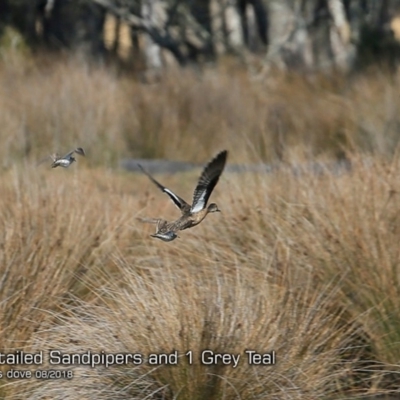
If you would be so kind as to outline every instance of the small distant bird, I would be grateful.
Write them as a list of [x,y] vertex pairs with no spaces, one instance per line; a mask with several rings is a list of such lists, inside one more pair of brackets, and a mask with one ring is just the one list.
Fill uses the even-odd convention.
[[[83,148],[79,147],[75,149],[66,154],[65,156],[61,157],[57,153],[49,156],[54,161],[51,165],[52,168],[60,167],[67,168],[74,162],[76,162],[75,156],[74,158],[72,154],[76,153],[82,156],[85,156],[85,152],[84,152]],[[49,158],[47,156],[45,159],[38,163],[40,164]]]
[[187,229],[197,225],[206,217],[208,213],[220,211],[216,203],[212,203],[207,206],[208,200],[222,173],[226,163],[228,152],[225,150],[219,153],[215,158],[210,161],[204,169],[198,181],[198,183],[194,191],[192,205],[190,205],[184,200],[169,189],[162,185],[152,177],[149,173],[145,171],[141,165],[139,167],[159,189],[168,195],[174,203],[180,210],[182,215],[178,220],[171,222],[166,221],[162,219],[151,219],[141,218],[141,222],[153,223],[157,224],[156,233],[152,237],[158,238],[164,241],[171,241],[178,237],[176,231]]

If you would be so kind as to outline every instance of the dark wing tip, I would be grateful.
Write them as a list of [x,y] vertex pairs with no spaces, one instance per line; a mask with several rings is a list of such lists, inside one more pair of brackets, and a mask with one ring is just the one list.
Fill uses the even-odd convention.
[[228,154],[228,150],[224,150],[219,153],[207,164],[202,173],[199,179],[198,183],[194,192],[192,206],[192,210],[195,210],[199,207],[205,207],[211,194],[217,183],[224,169],[226,162]]
[[75,152],[80,155],[85,156],[86,156],[86,154],[82,147],[79,147],[75,149]]
[[137,163],[137,165],[142,172],[157,186],[162,190],[164,189],[164,186],[162,185],[152,177],[152,175],[143,168],[141,164]]
[[225,161],[226,162],[228,154],[228,150],[223,150],[217,154],[214,159],[219,159],[220,157],[220,159]]
[[212,170],[217,171],[217,176],[221,174],[225,166],[227,159],[228,155],[228,151],[226,150],[222,150],[224,151],[219,152],[207,165],[204,170],[204,171],[208,171]]
[[225,166],[227,160],[228,152],[227,150],[223,150],[216,155],[207,165],[204,170],[201,178],[211,174],[210,178],[219,178],[219,177],[222,173]]

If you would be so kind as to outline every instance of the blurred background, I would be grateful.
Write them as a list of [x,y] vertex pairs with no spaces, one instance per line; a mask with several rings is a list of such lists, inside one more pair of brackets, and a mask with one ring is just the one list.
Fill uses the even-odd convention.
[[304,72],[338,70],[352,72],[376,63],[383,64],[395,68],[399,54],[400,22],[400,0],[375,1],[371,0],[206,0],[34,0],[3,0],[0,7],[0,28],[3,35],[8,36],[12,47],[18,39],[8,34],[10,27],[18,32],[26,46],[37,51],[44,50],[79,52],[100,62],[114,58],[125,62],[128,67],[143,71],[151,69],[162,69],[173,64],[203,66],[207,63],[219,63],[224,55],[231,55],[251,65],[251,61],[257,61],[261,70],[273,67]]
[[0,115],[3,168],[18,159],[36,158],[48,152],[78,146],[92,149],[91,163],[114,165],[123,157],[175,158],[197,162],[208,158],[213,148],[234,147],[236,161],[242,162],[250,156],[265,162],[287,161],[293,157],[299,159],[330,158],[343,160],[353,151],[373,152],[392,156],[398,143],[398,71],[400,27],[400,1],[302,0],[190,0],[3,0],[0,5]]

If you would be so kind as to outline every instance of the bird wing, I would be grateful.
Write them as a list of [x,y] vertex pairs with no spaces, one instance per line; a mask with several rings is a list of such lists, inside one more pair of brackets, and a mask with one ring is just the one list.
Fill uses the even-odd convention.
[[135,218],[139,221],[143,223],[156,224],[157,226],[157,232],[163,231],[169,231],[169,229],[167,229],[168,222],[166,220],[159,218],[154,218],[140,217]]
[[85,156],[86,155],[84,150],[82,149],[84,148],[79,147],[75,149],[74,152],[82,156]]
[[65,159],[69,159],[73,154],[74,153],[76,153],[82,156],[84,156],[86,155],[83,149],[84,148],[79,147],[71,151],[61,158]]
[[187,202],[170,190],[162,185],[156,180],[139,164],[138,165],[138,166],[145,175],[163,192],[167,194],[178,208],[184,213],[190,210],[190,206]]
[[149,218],[137,217],[136,219],[141,222],[144,223],[157,224],[158,226],[160,219],[156,218]]
[[221,174],[222,174],[227,158],[228,151],[224,150],[219,153],[214,159],[212,159],[204,169],[200,177],[197,185],[194,191],[193,198],[192,206],[190,211],[193,213],[203,210],[206,206],[209,198],[218,181]]
[[60,158],[65,159],[69,159],[75,151],[76,150],[73,150],[71,151],[62,157]]
[[56,153],[52,154],[51,154],[43,158],[39,161],[38,161],[36,165],[38,166],[42,164],[50,159],[54,162],[58,160],[59,159],[59,155]]

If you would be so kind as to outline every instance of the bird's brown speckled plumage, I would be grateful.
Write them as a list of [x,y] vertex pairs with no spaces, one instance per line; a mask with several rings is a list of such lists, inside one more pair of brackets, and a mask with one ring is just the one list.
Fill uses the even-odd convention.
[[218,182],[226,163],[228,152],[225,150],[220,152],[217,156],[210,161],[204,169],[200,177],[197,185],[194,191],[192,205],[189,205],[187,202],[157,181],[139,165],[140,168],[160,190],[168,194],[171,199],[180,210],[182,214],[180,218],[172,222],[161,219],[140,219],[144,222],[157,223],[156,233],[152,236],[167,241],[172,241],[177,237],[176,232],[193,227],[200,223],[210,212],[219,212],[218,206],[212,202],[207,208],[207,203],[212,192]]

